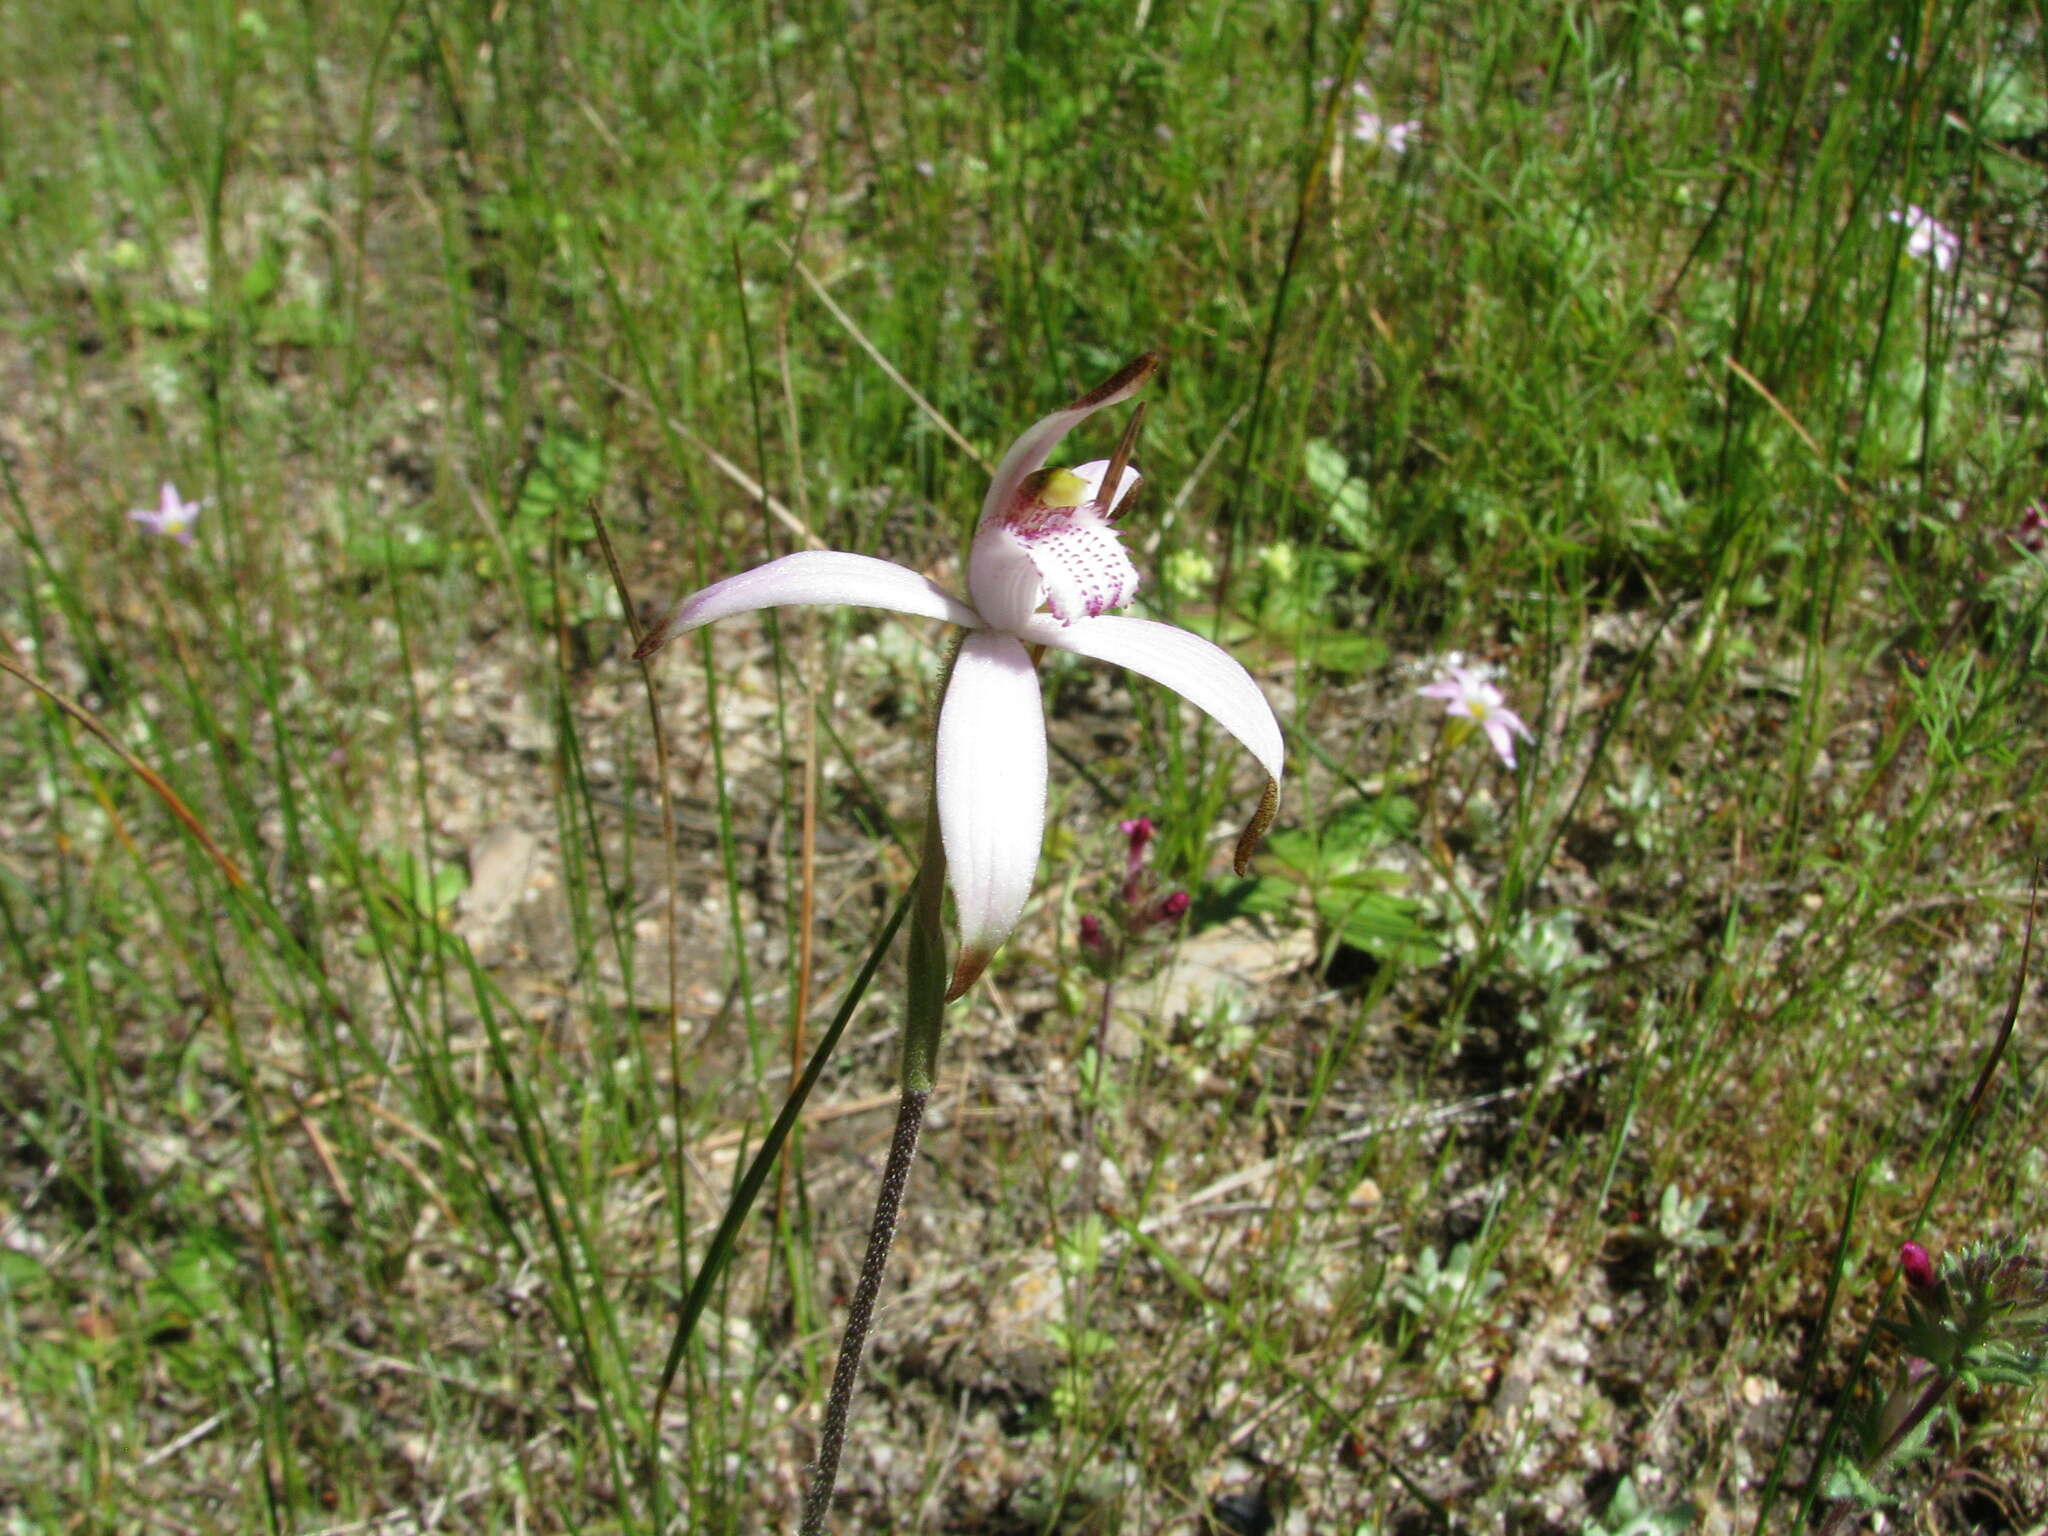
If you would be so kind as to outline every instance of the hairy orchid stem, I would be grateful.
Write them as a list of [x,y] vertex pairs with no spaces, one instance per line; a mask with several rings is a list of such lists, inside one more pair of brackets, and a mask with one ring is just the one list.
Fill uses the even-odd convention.
[[[935,722],[925,829],[908,946],[906,1019],[903,1043],[902,1076],[905,1089],[932,1089],[945,1008],[980,972],[980,963],[964,983],[956,970],[948,966],[945,941],[944,912],[948,867],[939,806]],[[934,697],[942,700],[951,686],[962,646],[957,638],[948,648]],[[967,963],[964,951],[959,963],[963,968]]]
[[929,1096],[928,1089],[906,1087],[901,1097],[896,1124],[870,1230],[866,1254],[851,1304],[823,1420],[818,1451],[800,1525],[801,1536],[822,1536],[826,1526],[851,1405],[876,1302],[896,1232],[901,1202],[915,1158]]
[[923,860],[913,901],[908,944],[907,1006],[903,1050],[903,1091],[859,1278],[849,1310],[822,1423],[818,1451],[804,1505],[800,1536],[822,1536],[826,1526],[852,1402],[876,1302],[893,1246],[899,1215],[935,1077],[949,978],[943,927],[946,861],[934,802],[927,820]]
[[944,1012],[949,999],[951,969],[947,961],[943,919],[946,861],[935,802],[928,816],[919,881],[916,891],[907,948],[907,1002],[902,1061],[902,1079],[905,1090],[929,1093],[935,1084],[938,1051],[943,1031]]

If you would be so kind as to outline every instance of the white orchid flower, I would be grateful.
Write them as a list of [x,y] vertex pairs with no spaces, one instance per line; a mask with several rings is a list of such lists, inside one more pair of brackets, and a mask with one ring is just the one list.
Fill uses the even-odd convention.
[[988,490],[970,554],[967,602],[915,571],[877,558],[839,551],[796,552],[687,595],[647,636],[636,653],[643,658],[679,635],[735,613],[775,606],[846,603],[948,621],[966,629],[940,709],[934,760],[937,815],[961,932],[961,951],[947,995],[955,999],[970,986],[1017,924],[1033,883],[1041,846],[1047,795],[1047,747],[1035,648],[1060,649],[1124,667],[1176,691],[1216,720],[1252,753],[1269,777],[1258,811],[1237,848],[1240,873],[1275,811],[1285,751],[1273,709],[1247,671],[1218,646],[1173,625],[1107,613],[1130,602],[1140,582],[1113,526],[1118,507],[1141,477],[1127,462],[1130,433],[1114,458],[1063,470],[1042,468],[1056,442],[1093,413],[1134,394],[1158,367],[1150,354],[1027,430],[1001,459]]

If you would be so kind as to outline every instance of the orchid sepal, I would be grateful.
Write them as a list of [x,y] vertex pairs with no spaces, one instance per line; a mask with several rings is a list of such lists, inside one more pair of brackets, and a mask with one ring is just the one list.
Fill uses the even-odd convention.
[[642,661],[673,639],[720,618],[768,607],[832,604],[880,608],[919,617],[942,619],[972,630],[983,626],[979,614],[920,573],[878,558],[846,552],[825,550],[793,553],[712,584],[682,599],[644,637],[633,654]]
[[1233,873],[1240,878],[1248,876],[1252,859],[1277,815],[1279,795],[1279,783],[1277,779],[1268,779],[1254,813],[1239,836],[1233,851]]
[[1046,615],[1033,616],[1018,632],[1021,639],[1126,668],[1174,691],[1206,713],[1238,740],[1277,783],[1284,773],[1284,742],[1279,721],[1259,687],[1244,667],[1219,646],[1178,626],[1127,616],[1104,616],[1064,626]]
[[947,999],[964,994],[1017,924],[1035,878],[1044,825],[1047,779],[1047,749],[1039,678],[1024,645],[1012,635],[986,629],[969,634],[962,642],[939,714],[934,763],[935,798],[960,933],[960,948]]
[[981,514],[984,522],[1011,502],[1025,476],[1043,466],[1057,442],[1094,412],[1130,397],[1150,379],[1163,361],[1157,353],[1147,353],[1132,360],[1111,377],[1065,406],[1038,421],[1015,441],[992,476]]

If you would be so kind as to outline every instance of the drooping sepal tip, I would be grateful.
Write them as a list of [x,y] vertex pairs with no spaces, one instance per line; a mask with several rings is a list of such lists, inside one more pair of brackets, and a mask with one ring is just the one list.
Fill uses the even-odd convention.
[[1114,374],[1077,398],[1068,409],[1073,410],[1093,410],[1125,398],[1146,383],[1159,368],[1163,360],[1159,353],[1149,352],[1130,360]]
[[636,662],[643,662],[649,659],[672,638],[671,630],[673,614],[669,614],[659,621],[646,633],[634,649],[633,658]]
[[1234,873],[1241,878],[1248,874],[1251,859],[1277,815],[1279,785],[1277,780],[1268,779],[1256,811],[1237,841],[1233,861]]
[[993,950],[977,946],[963,948],[958,957],[943,1000],[949,1004],[964,995],[981,976],[992,958]]

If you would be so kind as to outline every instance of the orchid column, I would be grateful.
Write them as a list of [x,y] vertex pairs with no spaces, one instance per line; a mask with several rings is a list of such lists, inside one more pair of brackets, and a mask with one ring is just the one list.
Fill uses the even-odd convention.
[[[1207,713],[1248,749],[1267,774],[1267,783],[1235,854],[1240,874],[1277,808],[1284,749],[1278,720],[1254,680],[1232,657],[1205,639],[1171,625],[1110,613],[1132,601],[1141,581],[1121,542],[1115,519],[1141,475],[1129,461],[1138,421],[1134,418],[1111,458],[1064,469],[1043,467],[1054,445],[1090,415],[1137,392],[1157,370],[1157,356],[1145,355],[1021,435],[1000,462],[983,503],[969,561],[968,602],[953,596],[916,571],[864,555],[834,551],[796,552],[686,596],[648,635],[637,653],[642,659],[676,637],[730,614],[782,605],[849,604],[950,621],[967,631],[947,664],[934,748],[930,818],[911,929],[902,1106],[828,1406],[802,1530],[822,1532],[843,1437],[847,1409],[934,1075],[944,1006],[971,987],[1020,919],[1035,877],[1046,807],[1047,747],[1036,659],[1049,647],[1123,666],[1174,690]],[[943,893],[951,884],[961,948],[948,974],[942,925]]]

